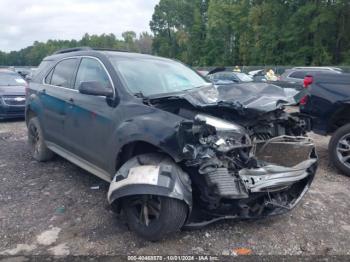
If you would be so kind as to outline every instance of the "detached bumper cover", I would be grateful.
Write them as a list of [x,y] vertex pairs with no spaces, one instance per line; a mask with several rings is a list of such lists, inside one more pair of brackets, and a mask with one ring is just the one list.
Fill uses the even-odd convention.
[[314,145],[310,139],[303,137],[280,136],[272,139],[266,142],[256,146],[254,154],[258,160],[259,164],[258,167],[249,167],[239,170],[238,174],[234,173],[227,169],[219,168],[212,172],[204,174],[210,189],[214,187],[214,191],[221,200],[210,207],[194,210],[186,226],[189,227],[201,227],[219,220],[226,219],[254,219],[283,214],[294,208],[300,201],[308,190],[316,172],[317,166],[317,157]]
[[275,190],[280,188],[289,186],[305,178],[311,174],[307,170],[314,164],[317,162],[317,159],[309,159],[298,164],[293,167],[286,167],[275,165],[268,165],[261,168],[255,169],[242,169],[239,173],[239,175],[250,192],[265,192],[271,190]]
[[113,204],[116,209],[119,210],[119,199],[130,196],[147,194],[165,196],[185,201],[191,209],[192,203],[192,196],[190,180],[187,174],[185,173],[169,159],[165,159],[162,160],[156,155],[148,157],[147,164],[141,166],[142,159],[140,160],[137,156],[130,160],[121,167],[113,179],[110,185],[107,198],[110,204]]

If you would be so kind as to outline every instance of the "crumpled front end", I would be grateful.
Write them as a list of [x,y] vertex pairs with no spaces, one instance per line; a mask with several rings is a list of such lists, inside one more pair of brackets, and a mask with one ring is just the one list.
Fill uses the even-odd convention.
[[189,225],[200,225],[224,218],[258,218],[273,215],[281,214],[295,207],[308,189],[316,172],[317,164],[317,157],[313,142],[307,137],[296,135],[280,135],[272,137],[254,134],[246,128],[228,121],[206,115],[198,114],[193,121],[184,122],[180,127],[178,136],[183,148],[183,153],[186,157],[184,167],[191,176],[194,202],[196,203],[189,221]]

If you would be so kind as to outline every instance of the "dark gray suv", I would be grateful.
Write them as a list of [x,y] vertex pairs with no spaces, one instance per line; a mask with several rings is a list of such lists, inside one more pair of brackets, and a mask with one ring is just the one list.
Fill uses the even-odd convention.
[[316,171],[317,159],[313,143],[304,134],[309,129],[308,120],[296,114],[288,114],[283,110],[289,98],[270,91],[272,87],[267,84],[237,84],[235,88],[225,87],[215,88],[196,72],[177,61],[148,55],[84,48],[78,48],[59,51],[43,60],[28,88],[26,106],[26,117],[29,144],[34,158],[39,161],[49,161],[55,153],[109,182],[108,201],[116,211],[124,215],[130,228],[146,239],[156,240],[183,227],[198,227],[221,219],[234,218],[259,218],[283,213],[295,207],[309,187]]

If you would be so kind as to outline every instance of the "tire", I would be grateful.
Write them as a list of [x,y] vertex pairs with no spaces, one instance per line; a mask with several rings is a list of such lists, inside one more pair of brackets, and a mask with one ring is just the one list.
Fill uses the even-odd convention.
[[329,157],[334,166],[340,171],[347,176],[350,176],[350,124],[347,124],[338,129],[333,135],[329,143]]
[[[187,206],[183,201],[167,197],[150,195],[140,195],[129,197],[123,200],[122,205],[123,210],[126,216],[129,228],[140,236],[150,241],[156,241],[161,239],[168,234],[173,233],[180,230],[186,219],[188,210]],[[157,200],[159,204],[159,212],[158,217],[148,211],[148,215],[150,218],[148,224],[141,218],[143,213],[141,211],[143,207],[141,203],[146,203],[151,200]],[[147,208],[148,210],[152,210],[148,207]]]
[[[152,195],[140,195],[129,196],[121,200],[121,206],[124,214],[125,214],[129,228],[136,233],[147,240],[154,241],[159,240],[169,233],[173,233],[180,230],[185,222],[189,210],[187,205],[184,201],[164,196]],[[178,166],[166,155],[158,153],[149,153],[136,156],[127,161],[120,169],[121,172],[127,172],[132,167],[147,165],[158,165],[162,164],[173,165],[179,174],[183,173],[182,169]],[[141,220],[141,212],[143,206],[147,206],[150,222],[151,223],[146,224],[144,219]],[[159,213],[156,215],[153,213]]]
[[42,130],[40,126],[39,121],[37,117],[34,117],[29,120],[28,125],[28,142],[32,156],[35,160],[42,162],[50,160],[54,155],[54,153],[49,149],[47,147],[44,139]]

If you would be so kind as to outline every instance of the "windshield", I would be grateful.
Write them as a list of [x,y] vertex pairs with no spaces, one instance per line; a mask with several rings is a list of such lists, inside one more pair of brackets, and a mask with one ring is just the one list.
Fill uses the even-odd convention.
[[161,94],[179,92],[199,87],[210,84],[200,76],[192,70],[184,65],[176,61],[144,58],[129,59],[116,57],[111,59],[113,65],[117,68],[131,93],[135,94],[140,93],[145,96],[149,96]]
[[244,73],[237,73],[239,72],[235,73],[238,78],[243,82],[252,82],[253,80],[250,76]]
[[11,73],[0,73],[0,86],[24,86],[26,82],[25,81],[22,77],[17,74]]

